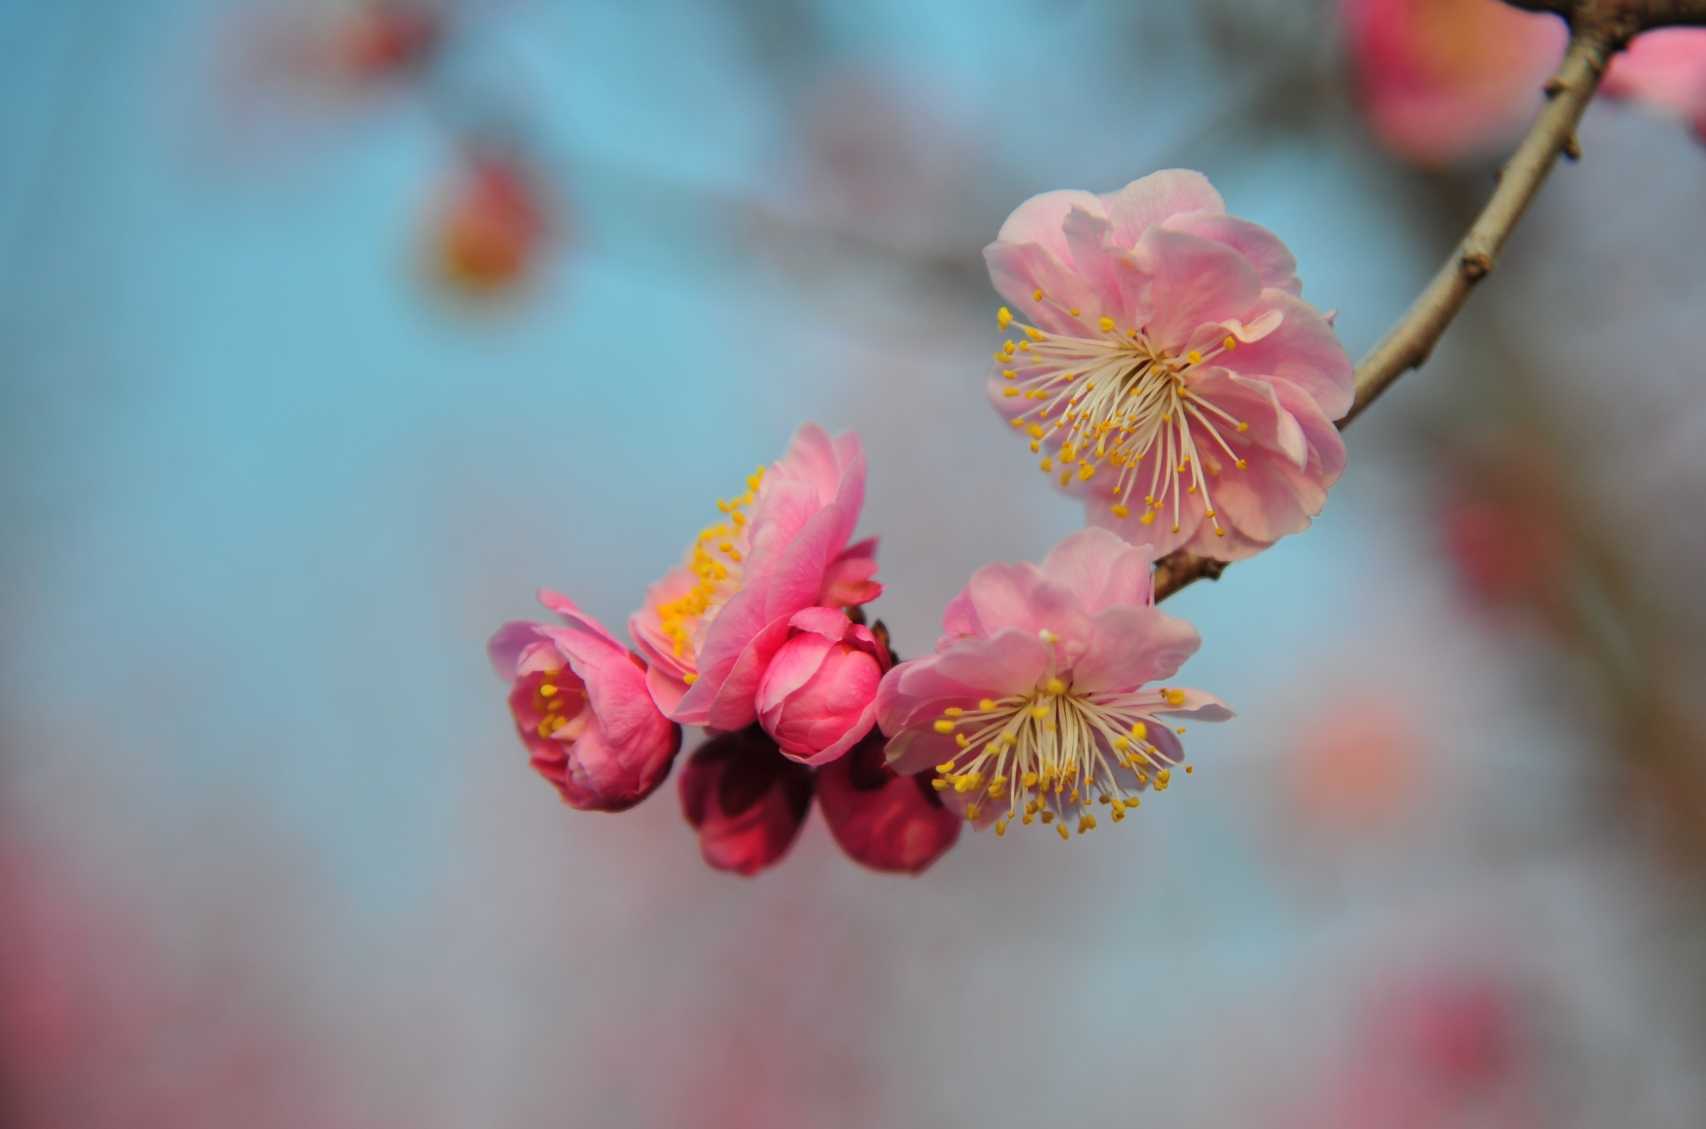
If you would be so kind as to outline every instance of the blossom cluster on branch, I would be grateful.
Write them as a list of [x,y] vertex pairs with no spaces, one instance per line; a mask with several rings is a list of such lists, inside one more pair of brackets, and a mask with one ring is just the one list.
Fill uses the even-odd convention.
[[[859,437],[804,425],[780,459],[755,471],[629,618],[630,649],[559,593],[539,594],[560,623],[510,622],[493,635],[489,649],[534,766],[572,808],[614,812],[632,807],[663,784],[689,725],[707,732],[678,778],[683,811],[712,867],[751,875],[777,862],[793,844],[816,799],[836,841],[853,860],[886,872],[922,872],[956,842],[962,828],[1049,826],[1062,840],[1126,818],[1146,794],[1167,790],[1185,759],[1178,720],[1225,721],[1232,712],[1211,694],[1172,683],[1201,640],[1189,623],[1159,611],[1156,597],[1309,527],[1346,465],[1339,429],[1398,375],[1424,358],[1570,138],[1616,40],[1580,27],[1553,92],[1567,95],[1540,117],[1464,247],[1360,370],[1354,370],[1326,314],[1304,301],[1293,255],[1271,231],[1232,215],[1202,173],[1165,169],[1105,195],[1056,190],[1022,202],[983,253],[1002,305],[987,397],[1053,483],[1084,506],[1088,525],[1033,563],[994,563],[977,570],[947,607],[933,652],[900,662],[882,622],[868,623],[863,608],[879,595],[875,539],[856,541],[868,470]],[[1347,2],[1351,34],[1395,76],[1394,95],[1414,100],[1429,64],[1394,20],[1430,20],[1428,5],[1401,0]],[[1686,44],[1628,63],[1619,88],[1690,113],[1706,102],[1689,84],[1705,73]],[[1376,120],[1438,154],[1462,108],[1507,90],[1505,83],[1387,106]]]
[[532,764],[572,808],[614,812],[629,808],[660,787],[681,747],[684,725],[707,731],[678,778],[683,809],[711,866],[751,875],[783,857],[816,801],[836,840],[851,858],[880,870],[918,873],[955,843],[962,827],[1049,826],[1062,840],[1126,818],[1146,793],[1167,790],[1185,758],[1179,722],[1232,716],[1215,696],[1171,682],[1200,641],[1193,627],[1153,606],[1154,560],[1178,545],[1236,560],[1308,525],[1345,464],[1335,420],[1351,403],[1351,366],[1326,317],[1302,300],[1293,257],[1271,232],[1230,215],[1202,174],[1169,169],[1107,195],[1050,192],[1021,204],[985,253],[1003,305],[989,399],[1064,491],[1085,501],[1091,526],[1063,540],[1039,565],[997,562],[977,571],[947,608],[934,652],[898,662],[882,623],[869,624],[862,609],[879,595],[875,539],[857,540],[868,471],[859,437],[804,425],[779,460],[755,470],[627,621],[632,651],[566,597],[546,589],[539,598],[559,622],[512,621],[493,635],[489,649]]

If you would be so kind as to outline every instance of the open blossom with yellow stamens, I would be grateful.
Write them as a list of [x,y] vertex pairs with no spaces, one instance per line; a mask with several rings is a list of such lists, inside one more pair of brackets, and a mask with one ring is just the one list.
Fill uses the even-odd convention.
[[1241,558],[1309,525],[1344,466],[1344,447],[1333,424],[1352,404],[1352,366],[1325,317],[1299,298],[1294,259],[1276,237],[1257,225],[1226,215],[1219,195],[1199,173],[1169,169],[1102,197],[1079,191],[1048,192],[1020,204],[984,253],[996,288],[1011,304],[996,313],[1003,340],[995,355],[990,397],[1057,485],[1084,497],[1091,521],[1163,553],[1181,546],[1218,559]]
[[1200,643],[1192,626],[1152,606],[1152,552],[1094,527],[1068,537],[1041,564],[992,564],[978,571],[949,606],[935,653],[893,667],[878,689],[877,709],[891,767],[904,774],[934,769],[933,787],[974,825],[992,824],[1000,836],[1012,825],[1051,825],[1062,838],[1093,829],[1101,817],[1120,823],[1146,790],[1166,790],[1185,755],[1171,719],[1225,720],[1232,714],[1218,699],[1200,691],[1153,683],[1169,680]]
[[790,618],[811,607],[845,608],[872,600],[882,590],[875,580],[875,540],[848,545],[861,512],[867,465],[858,436],[849,433],[833,438],[815,424],[801,427],[781,460],[748,476],[744,493],[717,502],[722,518],[699,533],[688,549],[683,563],[650,588],[645,605],[629,619],[630,634],[648,662],[647,683],[659,706],[675,721],[722,730],[740,729],[756,720],[755,694],[770,661],[790,638]]

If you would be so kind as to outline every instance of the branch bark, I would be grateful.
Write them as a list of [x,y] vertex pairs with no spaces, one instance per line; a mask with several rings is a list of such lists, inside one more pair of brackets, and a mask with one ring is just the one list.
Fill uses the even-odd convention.
[[[1355,401],[1338,427],[1345,428],[1403,374],[1422,365],[1465,303],[1471,290],[1493,270],[1498,254],[1560,155],[1579,156],[1574,132],[1597,88],[1611,57],[1638,28],[1626,30],[1631,11],[1674,10],[1685,18],[1692,10],[1706,23],[1706,0],[1670,0],[1642,5],[1626,0],[1542,3],[1537,0],[1519,6],[1570,10],[1574,15],[1572,41],[1560,67],[1544,88],[1550,100],[1504,168],[1496,189],[1449,259],[1385,337],[1361,360],[1355,371]],[[1217,579],[1228,564],[1179,550],[1157,563],[1154,580],[1157,601],[1201,579]],[[1607,23],[1592,15],[1602,9],[1614,9],[1615,19]]]
[[1576,27],[1595,27],[1605,30],[1621,28],[1624,39],[1643,30],[1667,26],[1706,26],[1706,0],[1505,0],[1511,6],[1533,11],[1551,12],[1560,15]]

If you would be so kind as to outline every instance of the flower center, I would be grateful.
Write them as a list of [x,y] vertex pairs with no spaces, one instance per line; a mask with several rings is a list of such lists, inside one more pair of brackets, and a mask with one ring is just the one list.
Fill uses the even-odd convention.
[[1106,806],[1115,823],[1141,804],[1137,793],[1151,786],[1162,792],[1170,785],[1175,760],[1149,739],[1152,726],[1161,726],[1151,712],[1159,706],[1183,704],[1183,695],[1177,690],[1099,693],[1076,692],[1071,683],[1053,675],[1028,694],[981,699],[974,708],[948,707],[934,723],[935,732],[952,735],[961,752],[937,766],[932,785],[937,792],[977,793],[965,809],[967,820],[978,821],[988,804],[1005,805],[1005,814],[994,821],[996,835],[1002,836],[1013,817],[1028,826],[1037,820],[1054,825],[1062,840],[1069,838],[1069,816],[1078,813],[1077,830],[1082,835],[1098,825],[1090,802]]
[[1216,536],[1225,536],[1211,498],[1211,482],[1227,464],[1244,471],[1248,463],[1233,450],[1225,435],[1245,433],[1249,426],[1202,395],[1193,373],[1239,344],[1234,332],[1177,356],[1155,346],[1139,328],[1123,329],[1105,315],[1090,326],[1075,308],[1061,311],[1084,326],[1084,336],[1053,335],[1017,321],[1005,306],[996,315],[1001,330],[1015,329],[1021,336],[1006,340],[995,355],[1004,382],[1002,396],[1036,402],[1011,419],[1013,427],[1029,433],[1031,452],[1044,454],[1039,467],[1065,486],[1102,477],[1116,518],[1131,517],[1134,496],[1144,525],[1154,524],[1158,512],[1170,511],[1172,532],[1180,532],[1183,498],[1200,492]]
[[584,687],[572,675],[565,678],[563,668],[550,671],[537,672],[527,677],[533,684],[530,696],[514,702],[513,707],[519,714],[523,701],[531,706],[530,714],[538,719],[532,726],[539,738],[570,743],[579,738],[587,723],[587,698]]
[[746,478],[746,492],[733,499],[718,499],[717,506],[726,519],[702,529],[690,548],[686,566],[695,578],[691,587],[679,597],[658,603],[656,609],[663,633],[672,641],[674,653],[679,657],[698,652],[704,626],[741,587],[744,577],[744,562],[749,543],[747,508],[755,501],[767,468],[761,467]]

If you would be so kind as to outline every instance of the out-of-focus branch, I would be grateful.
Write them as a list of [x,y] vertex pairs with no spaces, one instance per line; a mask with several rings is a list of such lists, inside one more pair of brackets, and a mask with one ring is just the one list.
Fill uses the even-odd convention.
[[[1522,5],[1568,11],[1574,31],[1564,60],[1545,88],[1550,101],[1502,171],[1498,187],[1447,262],[1391,330],[1356,366],[1354,404],[1339,426],[1345,428],[1403,374],[1423,364],[1476,285],[1491,272],[1501,249],[1560,155],[1580,156],[1574,132],[1611,58],[1638,29],[1659,25],[1660,13],[1675,11],[1684,22],[1695,8],[1706,16],[1706,0],[1666,0],[1644,4],[1629,0],[1560,0],[1553,4]],[[1217,579],[1227,564],[1179,550],[1160,560],[1155,573],[1155,591],[1158,601],[1200,579]]]
[[1643,30],[1667,26],[1706,26],[1706,0],[1505,0],[1511,6],[1533,11],[1547,11],[1560,15],[1577,27],[1597,27],[1603,31],[1618,30],[1624,39]]

